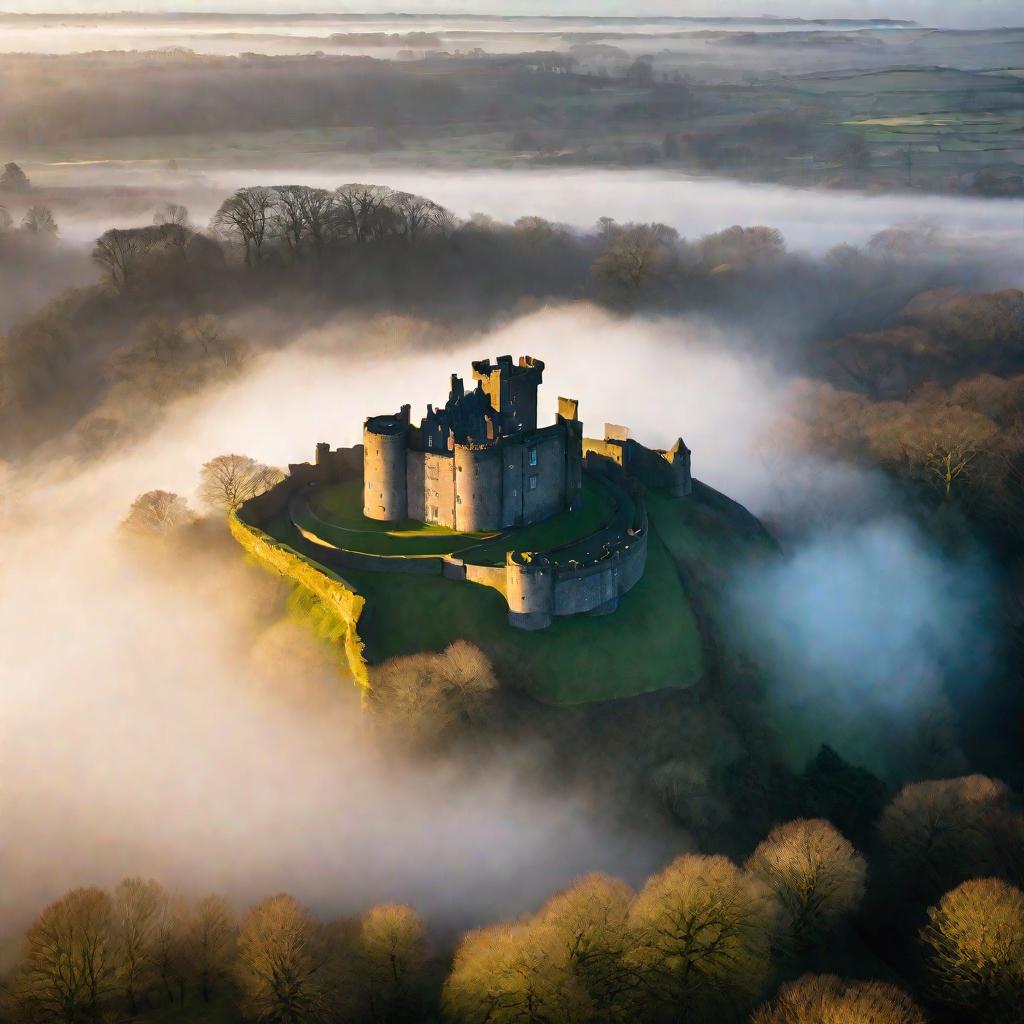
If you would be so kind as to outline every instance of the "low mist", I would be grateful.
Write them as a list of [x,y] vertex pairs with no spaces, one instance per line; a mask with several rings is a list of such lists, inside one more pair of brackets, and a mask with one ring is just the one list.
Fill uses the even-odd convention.
[[[320,439],[342,446],[358,441],[364,415],[443,399],[449,372],[467,372],[471,358],[527,351],[548,361],[543,394],[548,415],[559,393],[578,397],[587,433],[599,433],[605,419],[628,424],[645,444],[669,445],[680,433],[693,450],[695,475],[760,511],[780,512],[777,461],[796,458],[764,443],[785,404],[788,384],[758,364],[716,351],[714,327],[702,322],[620,320],[585,306],[545,310],[455,350],[423,356],[358,350],[342,361],[325,353],[331,330],[303,337],[289,351],[263,357],[241,381],[174,407],[155,435],[82,471],[56,462],[12,475],[0,585],[5,673],[5,781],[0,806],[8,830],[20,838],[0,856],[5,885],[3,923],[16,929],[46,899],[81,882],[111,883],[127,872],[151,875],[192,892],[219,888],[245,900],[285,887],[325,912],[358,910],[380,900],[407,900],[443,927],[523,912],[581,872],[602,868],[637,881],[671,854],[662,837],[638,833],[608,819],[588,795],[542,795],[529,781],[530,749],[507,751],[472,770],[463,765],[409,766],[367,731],[351,685],[312,638],[282,618],[269,582],[231,549],[169,577],[138,558],[115,527],[136,494],[158,486],[192,496],[201,462],[225,451],[241,451],[273,464],[307,460]],[[965,615],[962,576],[899,522],[879,521],[819,537],[741,582],[741,598],[773,611],[758,624],[759,640],[779,665],[780,700],[812,696],[826,707],[903,710],[919,683],[957,655],[982,626]],[[788,691],[796,678],[816,680],[814,691]]]
[[[152,161],[72,164],[68,165],[26,164],[27,173],[44,187],[70,191],[69,185],[83,188],[86,194],[65,209],[59,201],[54,204],[64,239],[85,247],[110,226],[139,226],[152,222],[152,210],[166,199],[186,205],[196,225],[205,225],[228,193],[245,185],[286,183],[333,189],[349,181],[384,183],[398,190],[427,196],[462,217],[482,214],[507,223],[531,214],[586,230],[606,215],[620,222],[663,222],[677,229],[684,237],[695,238],[735,225],[765,224],[780,229],[791,249],[819,255],[839,244],[863,245],[875,234],[896,224],[935,224],[950,241],[984,239],[991,251],[1006,250],[1010,256],[1007,277],[1020,281],[1020,257],[1024,256],[1024,200],[924,195],[878,195],[752,183],[658,171],[605,170],[428,170],[319,154],[311,163],[233,167],[204,162],[182,162],[183,171],[170,172]],[[104,195],[109,189],[127,188],[126,195]]]
[[846,757],[887,777],[899,773],[908,730],[944,711],[944,680],[954,679],[967,687],[983,684],[992,665],[993,643],[988,574],[980,558],[948,559],[906,519],[885,517],[880,511],[877,518],[818,532],[788,552],[778,564],[749,570],[737,582],[734,594],[753,657],[769,667],[773,681],[770,697],[781,743],[797,765],[827,741]]

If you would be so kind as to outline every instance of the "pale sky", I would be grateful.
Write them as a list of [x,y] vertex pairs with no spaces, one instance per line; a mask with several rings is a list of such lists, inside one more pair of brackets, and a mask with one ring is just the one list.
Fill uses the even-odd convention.
[[1024,0],[729,0],[725,4],[716,0],[498,0],[364,0],[354,3],[335,0],[171,0],[0,0],[0,10],[20,12],[95,12],[107,10],[165,11],[169,10],[280,13],[307,12],[388,12],[431,13],[647,15],[727,15],[746,16],[766,14],[807,17],[907,18],[931,25],[969,28],[1024,24]]

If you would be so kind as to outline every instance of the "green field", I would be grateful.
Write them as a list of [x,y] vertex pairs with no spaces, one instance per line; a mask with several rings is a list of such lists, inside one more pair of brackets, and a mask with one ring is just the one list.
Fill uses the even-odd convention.
[[[565,705],[633,696],[665,688],[691,687],[706,672],[707,662],[697,612],[729,646],[733,640],[728,610],[719,597],[736,565],[773,554],[774,547],[752,516],[725,496],[697,484],[693,497],[677,499],[649,490],[645,502],[650,519],[648,562],[643,580],[623,597],[619,609],[611,615],[559,618],[546,630],[523,632],[508,625],[506,602],[499,592],[483,586],[431,576],[345,571],[344,578],[368,600],[359,628],[371,666],[392,657],[428,650],[438,651],[460,637],[476,643],[490,656],[503,682],[544,702]],[[279,539],[309,553],[285,512],[261,526]]]
[[500,676],[543,702],[570,704],[630,696],[668,687],[688,687],[704,673],[703,651],[697,623],[668,550],[654,537],[649,546],[645,577],[622,599],[619,609],[610,616],[575,616],[558,619],[546,630],[527,632],[509,626],[505,598],[495,590],[470,583],[458,583],[438,577],[346,572],[345,576],[368,601],[360,629],[370,664],[424,650],[440,650],[456,639],[468,639],[482,648],[491,658]]
[[296,520],[303,530],[313,534],[335,547],[367,554],[418,556],[449,554],[477,544],[496,535],[492,533],[463,533],[441,526],[415,521],[385,522],[369,519],[362,514],[362,479],[355,479],[313,489],[307,506],[301,499],[294,504]]
[[531,526],[497,533],[466,533],[416,521],[382,522],[366,518],[362,513],[362,484],[358,479],[312,489],[307,507],[301,499],[294,504],[295,521],[301,528],[333,546],[360,553],[403,556],[432,556],[456,553],[476,565],[503,565],[507,551],[544,551],[581,541],[597,532],[613,518],[617,510],[616,501],[603,483],[587,476],[584,480],[581,506],[577,511],[563,513]]

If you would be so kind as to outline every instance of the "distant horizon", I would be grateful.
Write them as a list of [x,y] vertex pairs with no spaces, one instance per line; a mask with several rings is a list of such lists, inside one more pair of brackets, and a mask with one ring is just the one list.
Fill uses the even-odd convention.
[[627,0],[565,0],[557,4],[540,0],[509,0],[505,3],[470,3],[451,0],[407,0],[400,4],[387,0],[350,4],[333,0],[280,0],[265,4],[225,0],[212,10],[203,0],[145,0],[129,6],[97,0],[10,0],[0,8],[0,14],[39,15],[222,15],[262,17],[273,16],[354,16],[471,17],[616,18],[634,20],[653,18],[736,20],[775,19],[813,21],[912,22],[921,27],[968,29],[1021,27],[1024,17],[1019,0],[823,0],[802,3],[797,0],[782,0],[768,5],[759,0],[735,0],[724,13],[708,0],[648,0],[640,11]]

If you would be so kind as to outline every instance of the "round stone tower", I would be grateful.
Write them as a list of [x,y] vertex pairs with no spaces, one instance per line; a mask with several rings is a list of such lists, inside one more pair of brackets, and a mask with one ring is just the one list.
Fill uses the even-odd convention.
[[407,481],[407,439],[409,420],[409,407],[405,406],[398,415],[386,415],[371,417],[365,421],[363,434],[364,454],[363,478],[364,482],[363,513],[367,518],[384,521],[399,521],[408,518]]
[[456,502],[455,515],[456,528],[460,531],[471,532],[496,530],[501,528],[502,494],[502,464],[501,449],[496,445],[484,446],[456,445],[454,449]]
[[528,561],[522,556],[509,552],[506,557],[506,596],[509,609],[508,617],[511,625],[524,629],[542,629],[551,625],[554,615],[555,568],[551,564]]

